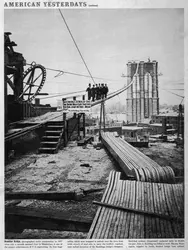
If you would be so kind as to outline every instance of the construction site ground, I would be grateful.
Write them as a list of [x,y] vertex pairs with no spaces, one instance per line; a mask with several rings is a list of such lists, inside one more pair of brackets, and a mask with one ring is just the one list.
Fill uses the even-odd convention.
[[[55,154],[38,154],[34,152],[23,155],[16,158],[6,165],[5,174],[5,191],[14,192],[48,191],[69,192],[74,191],[82,196],[80,201],[71,200],[63,201],[22,200],[17,206],[50,209],[54,209],[54,213],[57,211],[69,211],[70,215],[79,214],[84,217],[88,216],[93,218],[96,212],[97,207],[91,203],[94,200],[100,201],[103,193],[108,181],[108,177],[111,170],[116,169],[116,166],[112,159],[103,148],[99,149],[94,148],[90,143],[86,146],[77,146],[77,142],[75,141],[69,143],[67,147]],[[18,235],[14,233],[7,233],[6,237],[10,238],[85,238],[87,233],[63,232],[58,232],[42,230],[25,230],[22,234]],[[100,190],[83,196],[82,197],[83,190],[94,190],[97,189],[102,189]],[[6,205],[12,202],[7,200]],[[89,164],[89,167],[85,166],[84,164]]]
[[[85,195],[79,200],[53,201],[31,200],[22,200],[17,206],[33,208],[43,208],[61,212],[66,211],[70,212],[70,215],[78,214],[84,218],[88,216],[94,218],[97,208],[97,206],[93,204],[93,200],[100,201],[108,181],[108,177],[111,170],[121,171],[120,170],[110,155],[106,151],[104,148],[97,148],[90,144],[86,146],[77,146],[76,140],[68,143],[67,147],[61,150],[56,154],[39,154],[36,152],[32,152],[16,157],[5,166],[5,191],[15,192],[34,191],[53,191],[64,192],[75,191],[79,194],[83,194],[83,190],[90,190],[101,189],[101,190]],[[154,160],[162,166],[171,166],[174,170],[176,175],[182,176],[184,165],[182,148],[177,148],[174,143],[158,143],[150,144],[149,148],[142,148],[138,149]],[[11,233],[7,233],[5,237],[8,239],[15,238],[48,238],[86,238],[87,233],[77,232],[72,232],[40,230],[33,230],[25,229],[22,234]],[[6,206],[10,205],[12,201],[5,201]],[[89,166],[82,164],[89,164]]]

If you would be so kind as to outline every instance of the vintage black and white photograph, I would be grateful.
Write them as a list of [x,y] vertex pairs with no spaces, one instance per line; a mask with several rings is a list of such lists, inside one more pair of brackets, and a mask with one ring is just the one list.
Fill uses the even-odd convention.
[[184,9],[179,8],[139,9],[118,8],[114,9],[87,8],[73,9],[58,8],[35,9],[13,8],[4,10],[4,83],[5,171],[4,175],[5,191],[5,239],[141,239],[184,238],[184,74]]

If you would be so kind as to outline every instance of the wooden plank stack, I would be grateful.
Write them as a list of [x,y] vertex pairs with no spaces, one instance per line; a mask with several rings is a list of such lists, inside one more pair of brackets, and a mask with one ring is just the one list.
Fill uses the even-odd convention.
[[105,132],[107,133],[101,132],[101,138],[103,143],[107,149],[118,163],[122,170],[127,176],[132,178],[138,181],[150,182],[163,183],[175,183],[175,176],[173,171],[171,167],[167,166],[166,167],[162,167],[141,152],[137,149],[132,146],[120,137],[115,137],[113,133]]
[[[100,239],[110,239],[114,238],[118,239],[139,238],[184,238],[183,210],[184,206],[183,191],[183,185],[179,184],[175,184],[153,183],[137,181],[121,180],[119,172],[112,171],[110,174],[108,184],[104,194],[102,198],[102,202],[131,209],[134,211],[126,211],[116,208],[111,208],[100,205],[90,228],[87,238]],[[136,210],[141,210],[145,214],[136,212]]]

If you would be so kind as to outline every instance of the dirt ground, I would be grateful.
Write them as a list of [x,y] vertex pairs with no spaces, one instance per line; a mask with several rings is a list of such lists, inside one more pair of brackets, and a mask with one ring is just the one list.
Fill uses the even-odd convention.
[[[78,147],[76,142],[71,142],[67,147],[55,154],[43,154],[31,153],[15,159],[5,167],[5,191],[60,191],[65,192],[74,191],[82,194],[83,190],[98,189],[102,189],[101,191],[90,193],[85,196],[79,201],[53,201],[31,200],[23,200],[16,206],[39,208],[49,208],[54,211],[68,211],[72,214],[78,213],[83,216],[87,216],[94,218],[97,208],[98,207],[91,202],[94,200],[100,201],[107,183],[110,171],[116,168],[112,158],[106,153],[105,149],[101,148],[99,151],[89,144],[83,148],[82,146]],[[17,234],[7,233],[6,238],[86,238],[86,233],[66,232],[57,232],[53,231],[50,235],[49,231],[43,230],[24,230],[23,234]],[[83,164],[89,164],[89,167],[81,166]],[[12,202],[7,200],[6,205]]]
[[179,177],[184,175],[184,149],[181,147],[177,147],[175,143],[159,142],[155,142],[157,143],[150,143],[149,147],[147,148],[138,148],[140,151],[162,166],[169,166],[174,170],[175,176]]

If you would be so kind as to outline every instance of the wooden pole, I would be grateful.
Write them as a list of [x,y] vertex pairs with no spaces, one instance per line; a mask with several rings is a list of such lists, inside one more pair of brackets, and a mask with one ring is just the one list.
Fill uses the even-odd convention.
[[76,200],[77,198],[76,193],[74,192],[66,192],[48,191],[46,192],[6,192],[5,195],[5,199],[8,200],[25,199],[31,199],[48,200]]
[[[24,69],[23,68],[23,64],[22,64],[19,66],[15,68],[17,69],[14,76],[14,87],[15,85],[14,93],[15,101],[18,98],[23,91],[23,73]],[[23,104],[20,104],[21,108],[20,110],[19,108],[19,118],[20,120],[24,118],[23,115]]]
[[103,123],[104,133],[105,131],[105,103],[103,101]]
[[78,128],[77,126],[78,130],[77,129],[78,132],[78,140],[80,140],[80,114],[78,114],[78,119],[77,117],[78,121]]
[[99,141],[101,136],[101,131],[102,117],[102,103],[101,101],[100,114],[99,127]]
[[67,125],[66,118],[66,114],[67,113],[63,112],[63,120],[64,130],[64,134],[63,132],[64,136],[64,147],[66,147],[67,143]]
[[85,113],[81,114],[83,115],[83,137],[85,138],[86,133],[85,124]]
[[179,122],[178,120],[179,125],[178,123],[179,127],[178,132],[179,136],[178,137],[181,135],[183,139],[182,126],[182,106],[180,103],[179,108],[179,113],[178,118]]

